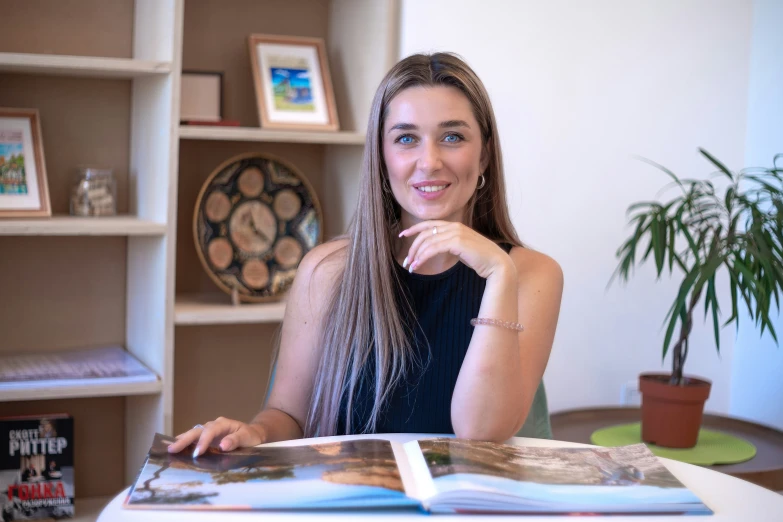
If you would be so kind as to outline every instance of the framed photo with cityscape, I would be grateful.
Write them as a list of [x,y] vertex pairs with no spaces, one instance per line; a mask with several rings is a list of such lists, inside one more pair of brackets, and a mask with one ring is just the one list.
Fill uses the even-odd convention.
[[250,56],[261,128],[297,130],[322,130],[335,131],[339,129],[339,125],[324,39],[312,38],[254,34],[249,37]]
[[0,108],[0,218],[11,217],[24,217],[51,216],[51,210],[45,166],[39,112],[35,109]]

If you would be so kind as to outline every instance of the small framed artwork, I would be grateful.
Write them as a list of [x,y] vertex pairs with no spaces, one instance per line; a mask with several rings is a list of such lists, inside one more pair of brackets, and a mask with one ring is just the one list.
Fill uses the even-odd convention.
[[223,72],[182,71],[181,81],[180,121],[220,122],[222,118],[223,106],[222,92]]
[[318,38],[295,37],[253,34],[249,38],[250,55],[260,121],[262,128],[300,130],[324,130],[335,131],[339,129],[338,119],[324,41]]
[[0,108],[0,217],[26,217],[51,216],[51,210],[45,166],[39,112],[35,109]]

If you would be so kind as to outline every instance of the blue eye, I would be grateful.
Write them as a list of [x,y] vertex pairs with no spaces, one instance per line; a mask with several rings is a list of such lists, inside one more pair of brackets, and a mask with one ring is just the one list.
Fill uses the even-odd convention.
[[395,141],[398,143],[405,144],[405,145],[412,144],[413,142],[413,136],[406,134],[398,137]]
[[457,134],[449,134],[443,139],[448,143],[457,143],[463,141],[464,138],[461,135]]

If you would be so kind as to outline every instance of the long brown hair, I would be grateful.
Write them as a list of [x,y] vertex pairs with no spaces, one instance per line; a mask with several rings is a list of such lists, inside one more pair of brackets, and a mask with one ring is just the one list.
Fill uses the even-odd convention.
[[[412,55],[398,62],[387,74],[379,86],[372,103],[363,158],[361,182],[357,208],[346,235],[348,241],[346,265],[332,291],[331,299],[323,321],[322,352],[304,431],[306,437],[336,435],[342,401],[347,399],[347,408],[344,412],[346,432],[374,431],[384,403],[415,362],[410,344],[411,334],[405,327],[394,293],[400,284],[394,265],[394,234],[399,232],[400,208],[389,188],[388,175],[382,153],[383,129],[390,101],[404,89],[419,86],[449,86],[460,90],[469,100],[481,131],[482,141],[489,155],[487,169],[483,172],[486,184],[474,193],[466,208],[466,223],[475,230],[493,241],[522,245],[508,216],[501,152],[493,110],[486,89],[471,68],[457,56],[449,53]],[[368,424],[360,427],[351,427],[354,398],[368,360],[374,360],[374,398]]]

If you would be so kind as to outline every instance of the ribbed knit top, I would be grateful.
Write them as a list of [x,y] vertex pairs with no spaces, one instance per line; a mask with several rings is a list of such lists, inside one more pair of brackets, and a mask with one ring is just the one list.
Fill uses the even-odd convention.
[[[400,304],[406,296],[413,310],[413,317],[403,317],[414,336],[412,346],[420,364],[409,369],[407,379],[396,387],[384,409],[374,432],[381,433],[454,433],[450,418],[452,394],[474,330],[469,321],[478,315],[486,283],[474,270],[460,262],[442,273],[433,275],[411,274],[395,262],[395,266],[401,281],[404,294],[394,296]],[[372,356],[365,367],[364,375],[354,400],[351,433],[361,433],[368,420],[373,401],[374,361]],[[345,434],[344,412],[348,401],[344,398],[338,425],[338,434]],[[511,245],[503,245],[506,252],[510,251]],[[408,310],[403,305],[400,310]]]

